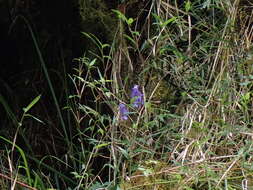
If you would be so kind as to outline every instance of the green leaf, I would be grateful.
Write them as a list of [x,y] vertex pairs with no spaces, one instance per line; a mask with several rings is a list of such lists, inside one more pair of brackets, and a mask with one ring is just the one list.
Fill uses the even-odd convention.
[[158,23],[157,24],[162,22],[162,19],[156,14],[152,13],[152,15]]
[[25,114],[24,116],[33,118],[35,120],[43,124],[45,124],[45,123],[36,117],[30,114]]
[[136,46],[136,43],[133,38],[132,39],[129,35],[123,34],[125,38],[129,40],[129,41],[133,43],[134,46]]
[[129,18],[127,21],[127,24],[130,25],[134,22],[134,19],[133,18]]
[[100,133],[103,137],[104,133],[104,130],[100,128],[98,131],[98,133]]
[[248,101],[250,98],[251,93],[249,92],[247,92],[247,93],[242,96],[244,97],[242,97],[244,101]]
[[202,8],[202,9],[206,9],[205,8],[209,9],[211,4],[211,0],[207,0],[203,3]]
[[41,97],[41,95],[37,96],[26,108],[23,108],[24,113],[26,113],[39,101]]
[[109,44],[103,44],[102,47],[103,49],[107,47],[111,47],[110,46]]
[[164,27],[171,23],[173,23],[176,19],[177,21],[177,17],[173,17],[169,19],[162,23],[161,26]]
[[128,152],[126,152],[128,151],[120,147],[118,147],[120,151],[124,156],[126,159],[129,159],[130,157]]
[[185,5],[185,9],[187,13],[188,12],[190,11],[192,6],[191,7],[191,2],[188,0]]
[[103,45],[100,41],[94,34],[83,32],[81,32],[82,34],[88,38],[99,48],[103,47]]
[[101,144],[100,144],[94,147],[97,149],[108,146],[110,143],[103,143]]
[[140,36],[140,32],[136,31],[132,31],[132,33],[131,31],[132,35],[136,36]]
[[117,14],[118,18],[128,23],[128,20],[125,15],[118,10],[114,10],[114,8],[112,11]]
[[89,67],[92,67],[96,62],[96,58],[94,59],[90,62],[87,63]]

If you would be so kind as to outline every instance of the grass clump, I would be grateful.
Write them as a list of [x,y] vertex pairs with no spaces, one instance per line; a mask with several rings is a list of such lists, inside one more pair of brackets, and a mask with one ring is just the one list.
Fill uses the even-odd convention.
[[[35,170],[32,175],[23,150],[18,148],[21,158],[20,167],[25,168],[25,181],[34,188],[45,187],[72,189],[147,189],[171,190],[176,189],[188,190],[251,189],[253,173],[252,162],[252,74],[251,44],[253,35],[251,11],[247,8],[252,5],[246,1],[239,0],[215,1],[186,1],[180,4],[175,1],[160,0],[148,2],[148,7],[140,3],[141,11],[135,18],[128,17],[127,3],[124,14],[118,10],[113,11],[118,17],[118,27],[112,44],[105,44],[93,34],[83,33],[85,37],[93,43],[97,49],[92,49],[92,56],[86,56],[76,59],[73,74],[68,75],[73,88],[68,95],[68,102],[65,108],[70,115],[68,120],[69,130],[68,138],[65,143],[68,147],[68,151],[61,155],[56,156],[48,155],[51,159],[56,161],[62,172],[43,162],[47,157],[37,161],[33,155],[28,157],[44,170]],[[15,144],[15,142],[3,138],[6,144]],[[54,178],[49,177],[54,174]]]

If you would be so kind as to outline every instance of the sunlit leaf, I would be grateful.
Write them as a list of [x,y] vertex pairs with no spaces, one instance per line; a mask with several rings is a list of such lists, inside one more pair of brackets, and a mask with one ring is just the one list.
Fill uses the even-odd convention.
[[134,19],[133,18],[129,18],[127,21],[127,24],[130,25],[134,22]]
[[100,144],[94,147],[97,149],[108,146],[109,145],[111,144],[109,143],[104,143]]
[[185,9],[187,13],[188,12],[191,10],[191,4],[190,0],[188,0],[185,5]]
[[161,26],[164,27],[169,24],[174,22],[177,18],[178,17],[173,17],[169,19],[162,23]]

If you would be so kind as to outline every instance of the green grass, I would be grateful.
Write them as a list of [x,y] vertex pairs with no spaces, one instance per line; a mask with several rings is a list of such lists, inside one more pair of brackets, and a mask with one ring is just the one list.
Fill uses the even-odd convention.
[[[252,144],[252,68],[253,64],[251,44],[253,36],[251,11],[247,8],[251,3],[242,0],[188,1],[182,5],[169,1],[161,0],[152,2],[141,15],[145,15],[145,20],[141,16],[132,18],[116,10],[112,11],[118,18],[118,27],[112,44],[103,44],[95,35],[83,32],[85,38],[91,41],[97,49],[91,49],[82,57],[74,59],[73,73],[67,76],[72,90],[66,89],[67,95],[66,106],[61,110],[35,37],[31,31],[32,37],[55,102],[59,122],[62,127],[60,132],[62,144],[68,148],[57,147],[57,143],[52,145],[52,149],[63,149],[65,153],[54,155],[49,153],[38,159],[31,150],[26,152],[16,144],[16,138],[0,137],[5,147],[2,153],[0,174],[1,180],[0,187],[11,186],[11,188],[28,186],[37,189],[86,189],[93,190],[101,188],[123,190],[133,189],[186,190],[237,190],[241,189],[248,190],[253,188]],[[21,124],[17,126],[15,136],[20,135],[25,139],[25,129],[21,129],[30,122],[26,119],[41,122],[46,119],[29,114],[30,110],[36,108],[40,95],[26,107],[20,121],[1,95],[0,100],[14,125]],[[130,92],[134,84],[140,85],[145,101],[144,106],[138,109],[133,107]],[[120,120],[119,103],[124,103],[130,111],[128,120]],[[64,110],[70,114],[67,119],[63,118]],[[12,156],[15,152],[19,159],[14,161]],[[58,137],[53,136],[56,142]]]

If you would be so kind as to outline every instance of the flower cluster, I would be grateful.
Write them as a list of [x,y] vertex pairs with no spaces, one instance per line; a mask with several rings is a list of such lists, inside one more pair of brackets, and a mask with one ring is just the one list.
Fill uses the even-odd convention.
[[[131,91],[131,96],[130,94],[132,104],[131,104],[133,107],[138,109],[139,108],[143,105],[144,105],[144,99],[143,92],[142,94],[139,90],[139,85],[134,85],[134,86]],[[128,109],[125,104],[121,103],[120,102],[119,107],[120,119],[122,120],[126,120],[128,119],[128,115],[129,113]]]
[[143,95],[139,90],[139,86],[138,85],[134,85],[134,87],[133,87],[131,92],[131,96],[130,96],[133,101],[133,104],[132,104],[134,108],[139,108],[144,104],[144,100]]

